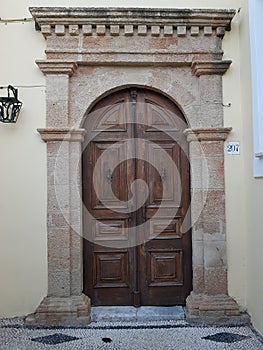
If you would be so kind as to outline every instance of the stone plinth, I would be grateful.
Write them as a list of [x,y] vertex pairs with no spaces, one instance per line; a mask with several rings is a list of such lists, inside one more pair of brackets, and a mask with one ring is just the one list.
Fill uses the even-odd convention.
[[47,326],[51,325],[54,326],[82,326],[86,325],[90,323],[90,299],[84,295],[79,296],[61,297],[46,297],[41,303],[37,309],[35,315],[29,315],[26,319],[26,324],[29,325],[35,325],[35,324]]
[[249,324],[250,320],[249,316],[245,313],[241,313],[237,304],[234,299],[225,294],[214,295],[202,294],[195,294],[193,291],[187,300],[186,313],[187,321],[191,323],[198,324],[212,324],[223,325],[234,325]]

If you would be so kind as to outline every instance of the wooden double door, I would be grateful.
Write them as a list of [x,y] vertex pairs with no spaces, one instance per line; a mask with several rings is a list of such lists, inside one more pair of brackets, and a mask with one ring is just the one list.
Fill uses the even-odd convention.
[[190,229],[185,232],[181,230],[182,223],[187,227],[187,212],[189,208],[189,181],[188,146],[183,133],[185,125],[182,113],[169,99],[152,91],[132,88],[117,92],[105,98],[96,105],[87,117],[85,126],[87,134],[82,161],[83,176],[84,228],[84,293],[90,297],[93,305],[179,305],[184,303],[191,290],[192,274]]

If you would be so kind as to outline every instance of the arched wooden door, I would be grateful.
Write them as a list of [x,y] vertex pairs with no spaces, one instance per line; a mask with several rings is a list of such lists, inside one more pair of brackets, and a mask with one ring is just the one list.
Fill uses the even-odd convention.
[[188,146],[182,131],[186,126],[181,112],[169,99],[153,91],[132,88],[116,92],[102,100],[95,106],[86,120],[87,135],[83,155],[84,251],[84,293],[90,297],[93,305],[179,305],[184,303],[191,290],[192,276],[190,224],[187,232],[182,233],[180,229],[189,207],[190,198],[189,183],[189,167],[187,155]]

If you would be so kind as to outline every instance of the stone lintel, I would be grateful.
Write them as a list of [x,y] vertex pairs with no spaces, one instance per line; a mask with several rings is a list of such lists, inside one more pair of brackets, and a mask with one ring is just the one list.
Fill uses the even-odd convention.
[[81,25],[143,25],[156,26],[161,25],[186,26],[188,27],[195,26],[205,27],[209,26],[216,28],[220,27],[229,30],[231,22],[237,10],[232,9],[187,9],[135,8],[103,8],[61,7],[30,7],[30,11],[39,29],[44,25],[72,25],[76,24]]
[[227,128],[219,128],[199,129],[185,129],[184,131],[185,136],[186,134],[187,140],[188,142],[195,141],[225,141],[229,133],[232,129],[231,127]]
[[226,60],[222,61],[194,61],[192,64],[192,74],[198,77],[202,75],[211,75],[213,74],[222,75],[227,71],[230,66],[232,62],[231,60]]
[[27,325],[57,326],[84,326],[90,323],[90,299],[85,295],[83,294],[79,296],[61,297],[53,297],[49,296],[44,298],[34,314],[30,315],[26,317],[25,321]]
[[46,142],[58,141],[79,142],[83,142],[86,131],[85,129],[75,129],[65,128],[61,129],[53,128],[40,128],[36,130],[40,133],[40,134],[43,141]]
[[[125,49],[114,49],[114,51],[96,52],[85,49],[80,50],[76,48],[70,50],[66,49],[47,49],[46,54],[53,59],[51,60],[46,60],[55,62],[65,55],[70,58],[71,61],[76,63],[78,67],[85,65],[94,66],[149,66],[153,67],[157,66],[159,67],[163,66],[176,67],[187,67],[191,68],[193,57],[197,55],[206,61],[210,61],[215,56],[220,60],[222,56],[223,52],[219,51],[215,53],[205,51],[201,52],[174,52],[176,51],[166,52],[158,49],[145,51],[143,50],[139,51],[137,47],[132,49],[129,47]],[[46,71],[50,74],[53,72]]]
[[192,292],[186,301],[186,317],[188,322],[198,324],[207,324],[224,325],[228,325],[249,324],[250,320],[249,316],[245,313],[241,313],[238,305],[234,299],[229,296],[225,294],[212,295],[204,294],[197,294]]
[[70,76],[74,74],[74,73],[77,69],[77,64],[75,61],[61,60],[37,60],[36,63],[44,74],[56,74],[54,75],[62,74]]

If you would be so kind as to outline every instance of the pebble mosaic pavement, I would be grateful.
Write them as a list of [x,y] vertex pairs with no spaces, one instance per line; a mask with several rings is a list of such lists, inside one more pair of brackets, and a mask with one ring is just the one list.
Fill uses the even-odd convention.
[[136,350],[153,350],[158,349],[173,350],[177,349],[188,350],[204,350],[208,349],[215,350],[263,350],[263,342],[261,337],[251,328],[247,326],[229,327],[203,327],[191,326],[182,320],[178,321],[132,322],[94,322],[86,327],[78,328],[65,327],[51,328],[45,328],[24,326],[23,319],[19,318],[12,319],[0,319],[0,350],[41,350],[52,349],[65,350],[69,349],[74,350],[82,349],[97,350],[111,350],[115,349]]

